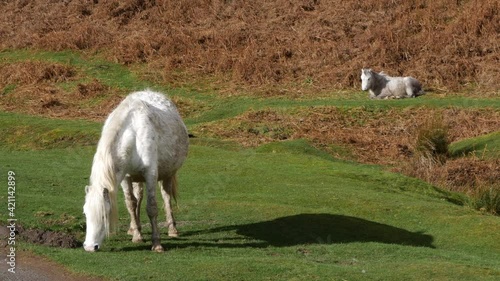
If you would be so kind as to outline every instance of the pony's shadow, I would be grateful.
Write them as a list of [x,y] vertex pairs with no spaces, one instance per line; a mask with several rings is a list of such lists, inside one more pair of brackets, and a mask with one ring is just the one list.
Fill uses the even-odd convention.
[[328,214],[301,214],[279,218],[274,220],[238,226],[237,227],[237,233],[245,236],[264,241],[269,245],[278,247],[291,246],[302,244],[329,244],[362,242],[376,242],[380,243],[427,247],[432,247],[433,237],[421,232],[412,232],[404,229],[359,218],[349,216]]
[[[413,232],[400,228],[363,219],[349,216],[329,214],[300,214],[278,218],[273,220],[253,223],[220,227],[183,233],[176,241],[162,240],[169,244],[166,248],[209,247],[240,248],[245,247],[261,248],[271,246],[284,247],[307,244],[333,244],[363,242],[371,242],[433,248],[433,236],[419,232]],[[217,239],[203,239],[203,235],[209,237],[211,233],[234,232],[242,238],[235,238],[233,234],[229,234],[227,239],[221,238],[219,234]],[[138,250],[144,248],[141,246],[121,250]]]

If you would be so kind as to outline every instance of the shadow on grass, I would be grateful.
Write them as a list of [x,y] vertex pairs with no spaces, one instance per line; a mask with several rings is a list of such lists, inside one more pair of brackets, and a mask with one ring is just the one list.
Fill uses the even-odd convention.
[[[196,231],[181,233],[181,237],[174,240],[162,240],[168,243],[167,248],[209,247],[232,248],[262,248],[270,246],[279,247],[284,247],[307,244],[332,244],[362,242],[371,242],[421,247],[435,248],[432,244],[433,236],[417,232],[411,232],[403,229],[350,216],[326,214],[299,214],[256,223],[228,226]],[[139,246],[122,248],[123,251],[128,251],[149,249],[149,246]],[[208,238],[212,234],[219,234],[216,239]],[[223,232],[228,232],[227,238],[221,237]],[[241,237],[234,237],[234,232]]]
[[237,233],[251,238],[261,240],[273,246],[290,246],[302,244],[326,244],[360,242],[373,242],[404,245],[429,247],[433,248],[432,244],[433,240],[432,236],[417,232],[412,232],[399,228],[366,220],[359,218],[341,215],[323,214],[301,214],[297,215],[284,217],[269,221],[237,226]]

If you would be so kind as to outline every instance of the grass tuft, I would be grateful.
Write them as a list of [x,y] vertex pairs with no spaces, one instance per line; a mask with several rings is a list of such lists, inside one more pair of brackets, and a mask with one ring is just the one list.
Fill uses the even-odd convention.
[[424,162],[427,162],[441,164],[445,163],[449,155],[448,148],[450,143],[449,141],[448,132],[449,128],[445,123],[442,117],[435,115],[434,118],[430,118],[419,127],[416,136],[416,150],[421,158],[425,158]]
[[496,186],[486,187],[481,188],[476,191],[475,194],[471,194],[473,200],[471,203],[472,207],[478,210],[493,214],[498,215],[500,214],[500,185],[497,184]]

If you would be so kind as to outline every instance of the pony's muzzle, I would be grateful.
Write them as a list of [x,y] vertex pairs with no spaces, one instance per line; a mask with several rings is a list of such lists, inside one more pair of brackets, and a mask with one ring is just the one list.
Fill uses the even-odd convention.
[[91,252],[95,252],[99,250],[99,246],[100,245],[96,244],[93,246],[88,246],[84,245],[84,247],[85,251]]

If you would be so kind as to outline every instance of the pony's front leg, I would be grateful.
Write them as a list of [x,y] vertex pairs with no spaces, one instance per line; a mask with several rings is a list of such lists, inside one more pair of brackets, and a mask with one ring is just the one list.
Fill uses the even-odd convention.
[[[133,236],[132,241],[135,243],[144,241],[141,232],[140,217],[139,219],[140,200],[138,201],[136,196],[135,196],[130,177],[126,177],[121,183],[122,188],[124,192],[126,205],[130,216],[130,226],[128,232],[128,234]],[[142,190],[141,193],[142,198]]]
[[392,95],[393,97],[393,93],[385,88],[381,90],[380,94],[376,96],[376,99],[387,99],[391,97]]
[[152,229],[152,251],[163,252],[164,250],[161,244],[160,235],[157,220],[158,211],[156,199],[156,193],[157,177],[151,177],[146,180],[147,196],[147,211],[150,221]]
[[163,198],[167,224],[168,228],[168,235],[171,237],[178,237],[178,232],[176,228],[176,225],[172,210],[171,203],[171,199],[174,195],[176,182],[175,175],[162,181],[162,185],[161,192]]

